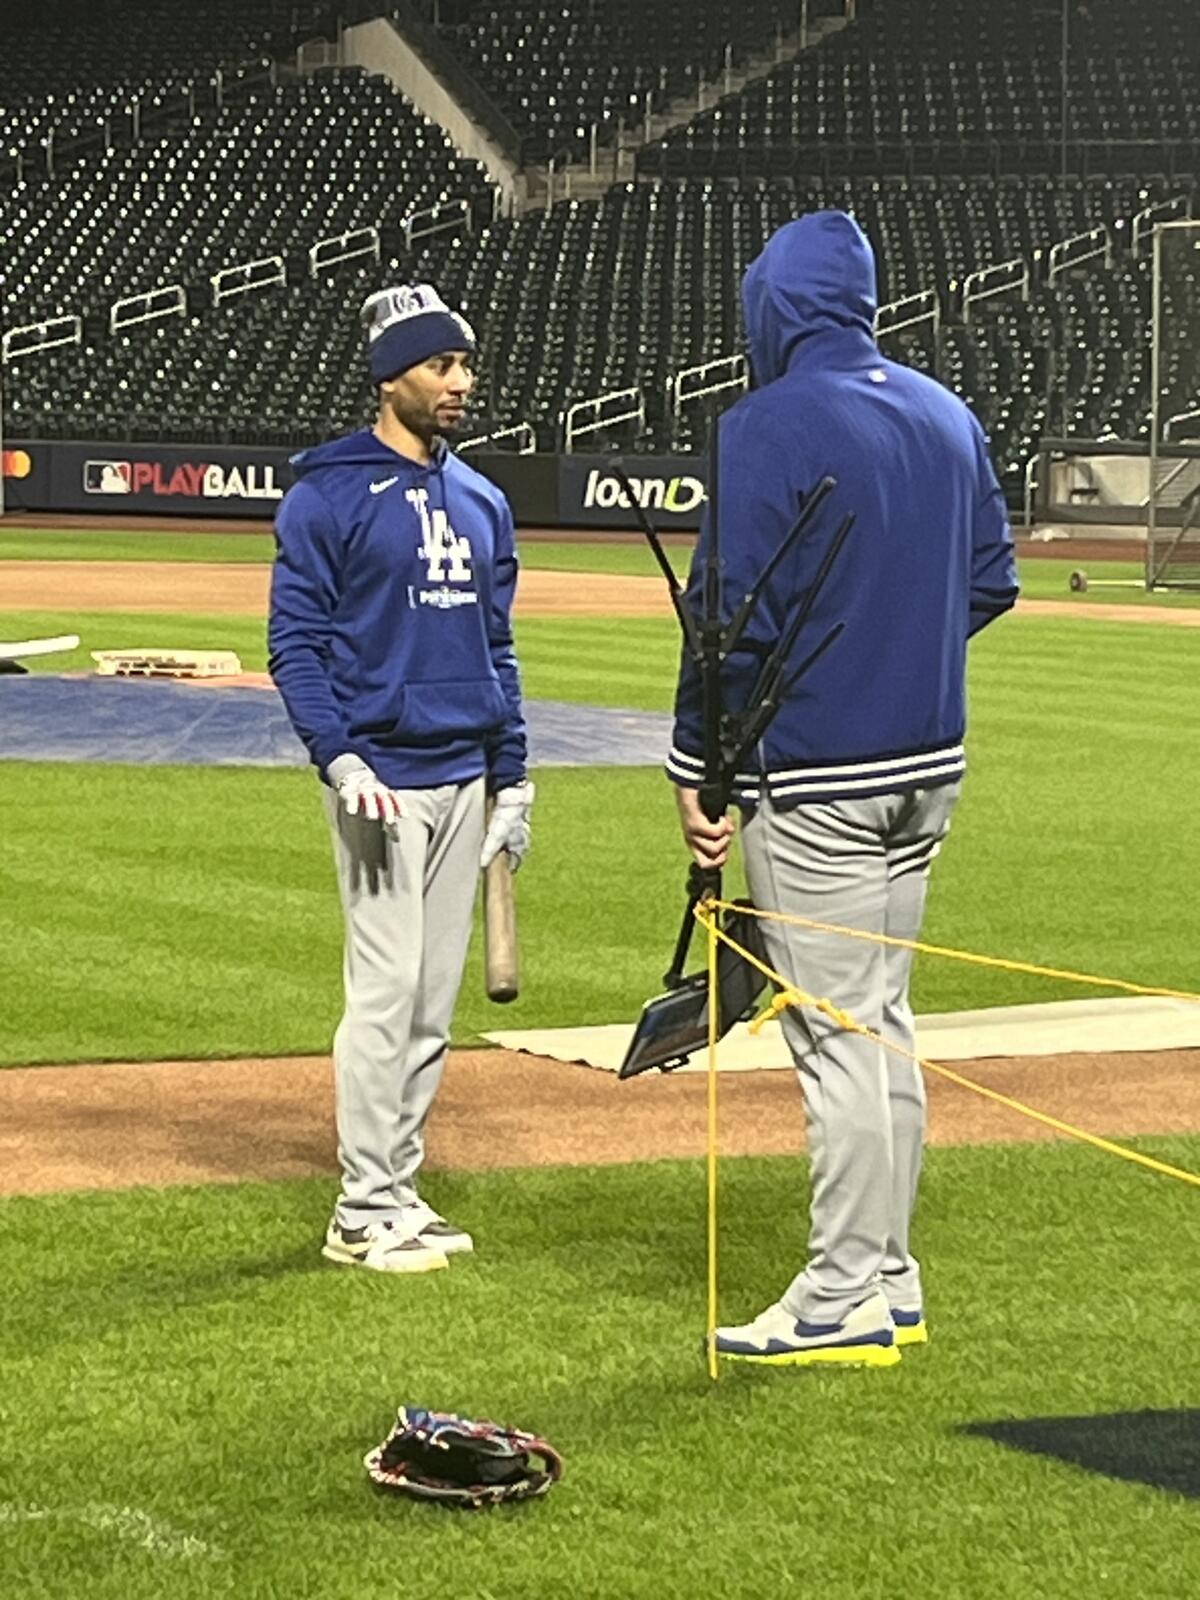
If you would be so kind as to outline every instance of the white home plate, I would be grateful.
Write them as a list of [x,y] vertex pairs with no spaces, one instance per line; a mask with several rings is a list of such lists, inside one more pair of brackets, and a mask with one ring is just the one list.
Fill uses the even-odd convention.
[[[1200,1004],[1156,996],[1055,1002],[922,1016],[917,1019],[917,1053],[935,1061],[959,1061],[989,1057],[1046,1056],[1073,1053],[1110,1053],[1200,1047]],[[632,1036],[633,1024],[619,1024],[546,1030],[488,1032],[484,1037],[502,1047],[615,1072],[619,1069]],[[755,1035],[746,1024],[738,1024],[717,1046],[721,1071],[745,1071],[791,1067],[778,1021],[770,1021]],[[703,1071],[707,1065],[702,1051],[679,1071]]]

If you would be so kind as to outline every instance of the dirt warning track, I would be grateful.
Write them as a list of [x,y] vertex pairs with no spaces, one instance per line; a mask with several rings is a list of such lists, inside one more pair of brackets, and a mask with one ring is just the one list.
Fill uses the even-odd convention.
[[[269,598],[270,566],[239,563],[41,561],[0,561],[0,611],[22,610],[265,617]],[[623,618],[628,617],[670,617],[673,609],[660,577],[525,569],[520,578],[516,608],[518,616]],[[1019,615],[1200,627],[1200,611],[1118,603],[1063,600],[1021,600],[1016,608]]]
[[[128,613],[265,617],[269,600],[270,566],[245,563],[6,561],[0,563],[0,610],[109,611]],[[516,610],[520,616],[638,617],[671,614],[671,605],[661,578],[590,573],[586,574],[528,569],[521,573]]]

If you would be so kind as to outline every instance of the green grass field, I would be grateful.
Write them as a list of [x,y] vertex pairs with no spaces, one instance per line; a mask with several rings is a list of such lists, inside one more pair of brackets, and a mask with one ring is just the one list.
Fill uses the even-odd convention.
[[[274,541],[270,532],[214,532],[170,533],[152,529],[138,530],[34,529],[7,528],[0,524],[0,560],[115,561],[125,562],[166,561],[265,564],[273,559]],[[567,538],[562,540],[528,539],[521,544],[521,564],[531,569],[647,575],[660,571],[645,543],[602,538],[592,539]],[[691,547],[672,540],[668,552],[675,566],[686,571]]]
[[[591,1600],[674,1600],[706,1593],[729,1600],[811,1591],[833,1600],[915,1593],[943,1600],[1064,1600],[1072,1594],[1170,1600],[1191,1592],[1200,1557],[1196,1500],[1072,1461],[1070,1417],[1090,1417],[1100,1454],[1197,1488],[1192,1271],[1180,1243],[1194,1223],[1194,1193],[1074,1147],[997,1147],[932,1153],[919,1221],[933,1340],[887,1372],[829,1374],[728,1369],[715,1387],[704,1374],[704,1182],[698,1163],[431,1177],[432,1198],[478,1234],[479,1254],[427,1279],[399,1280],[324,1267],[315,1252],[331,1198],[326,1181],[72,1196],[0,1203],[0,1261],[9,1295],[0,1341],[0,1563],[3,1594],[107,1600],[332,1600],[376,1594],[515,1600],[546,1588]],[[544,1501],[471,1516],[376,1494],[360,1457],[385,1434],[399,1402],[460,1410],[539,1429],[565,1454],[567,1473]],[[779,1293],[802,1249],[802,1162],[733,1160],[723,1163],[723,1314],[738,1321]],[[967,1430],[1016,1418],[1032,1428],[1048,1455],[1017,1450]],[[1154,1141],[1156,1153],[1196,1165],[1200,1140]]]
[[[1019,562],[1022,595],[1027,599],[1050,599],[1067,601],[1086,607],[1098,604],[1144,605],[1153,607],[1192,608],[1200,604],[1200,593],[1193,591],[1155,591],[1149,594],[1143,586],[1144,568],[1141,562],[1075,560],[1028,556]],[[1077,569],[1085,570],[1090,585],[1086,592],[1073,592],[1070,587],[1070,575]]]
[[[2,1062],[324,1050],[337,1013],[339,924],[327,843],[311,774],[298,770],[139,768],[0,763],[0,800],[6,820],[5,900],[14,924],[31,930],[7,952]],[[931,941],[1150,983],[1199,988],[1200,908],[1175,853],[1145,843],[1175,837],[1192,804],[1191,766],[1178,756],[1200,740],[1192,631],[1011,617],[984,634],[973,647],[970,769],[964,801],[933,880],[926,931]],[[524,922],[524,995],[503,1009],[485,1002],[475,951],[457,1021],[461,1039],[495,1027],[568,1025],[627,1019],[658,984],[676,924],[684,865],[667,782],[652,769],[550,769],[540,773],[536,851],[518,883]],[[529,693],[666,708],[676,652],[668,622],[564,623],[531,619],[521,630]],[[915,997],[924,1011],[1079,995],[1066,985],[929,960],[919,965]]]
[[[743,1600],[810,1591],[822,1600],[1076,1600],[1179,1600],[1200,1568],[1198,1398],[1190,1359],[1196,1192],[1075,1146],[999,1146],[931,1152],[917,1223],[934,1339],[891,1372],[840,1375],[731,1369],[712,1387],[699,1352],[704,1320],[704,1179],[698,1163],[429,1175],[428,1197],[478,1234],[479,1255],[423,1280],[337,1272],[316,1255],[333,1188],[328,1180],[0,1200],[0,1429],[0,1599],[338,1600],[387,1594],[517,1600],[547,1586],[579,1600]],[[0,983],[0,1063],[326,1051],[339,1010],[341,920],[313,775],[301,770],[0,764],[0,886],[10,931]],[[1196,989],[1200,910],[1177,848],[1194,802],[1189,755],[1200,733],[1193,630],[1012,617],[972,647],[970,765],[966,796],[933,880],[926,934],[933,941]],[[658,984],[677,925],[685,865],[668,784],[652,769],[540,770],[535,852],[519,878],[525,989],[514,1007],[485,1002],[478,947],[472,951],[456,1031],[627,1019]],[[567,1477],[543,1502],[471,1517],[376,1495],[360,1465],[401,1402],[461,1410],[541,1429],[567,1456]],[[657,709],[668,707],[678,647],[671,622],[526,620],[518,636],[530,696]],[[803,1254],[804,1163],[785,1159],[722,1163],[722,1313],[740,1321],[778,1294]],[[88,649],[134,643],[230,645],[252,669],[265,664],[260,620],[5,614],[4,634],[81,632],[80,669]],[[938,1010],[1078,994],[1065,986],[926,960],[917,967],[917,1007]],[[1187,1170],[1200,1170],[1200,1137],[1141,1142]],[[1026,1450],[973,1431],[1006,1424],[1027,1430]]]
[[236,563],[264,563],[273,560],[274,539],[267,524],[262,532],[166,532],[156,528],[115,530],[106,528],[88,529],[19,528],[0,524],[0,560],[110,561],[123,562],[164,561]]

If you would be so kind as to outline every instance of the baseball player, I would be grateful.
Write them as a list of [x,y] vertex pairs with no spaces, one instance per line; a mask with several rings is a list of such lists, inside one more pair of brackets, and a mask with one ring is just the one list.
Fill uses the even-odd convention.
[[[744,704],[763,652],[774,643],[848,511],[857,518],[796,651],[798,659],[840,619],[845,631],[785,699],[738,788],[746,876],[757,906],[913,941],[920,935],[929,869],[947,833],[964,774],[965,672],[968,638],[1014,604],[1018,591],[1009,521],[982,430],[965,405],[930,378],[882,358],[875,344],[876,276],[872,249],[851,217],[824,210],[785,225],[744,276],[743,299],[755,388],[721,420],[720,524],[726,594],[741,596],[793,525],[802,499],[828,473],[839,486],[796,553],[775,576],[749,636],[727,664],[722,687],[732,707]],[[778,1299],[749,1324],[718,1329],[717,1350],[727,1356],[784,1364],[828,1362],[887,1365],[899,1359],[897,1345],[926,1340],[925,1301],[909,1232],[922,1158],[926,1098],[919,1068],[810,1010],[790,1010],[782,1022],[804,1091],[810,1138],[812,1197],[807,1263]],[[761,925],[772,964],[791,981],[911,1050],[914,1042],[909,951],[767,921]],[[723,865],[735,826],[730,817],[709,823],[697,803],[703,745],[698,674],[684,661],[668,775],[675,781],[684,837],[701,865]],[[698,584],[707,536],[703,532],[691,583]]]
[[[364,307],[370,374],[379,394],[376,424],[296,456],[297,482],[280,505],[270,607],[270,671],[323,782],[345,922],[345,1011],[333,1044],[342,1186],[322,1252],[331,1261],[391,1272],[422,1272],[446,1266],[448,1255],[473,1249],[471,1236],[439,1215],[417,1192],[425,1122],[442,1076],[450,1024],[466,955],[479,870],[505,849],[514,870],[529,848],[533,786],[526,778],[526,735],[510,621],[517,571],[512,514],[503,493],[446,449],[473,386],[474,334],[427,284],[374,293]],[[485,796],[495,806],[485,827]]]

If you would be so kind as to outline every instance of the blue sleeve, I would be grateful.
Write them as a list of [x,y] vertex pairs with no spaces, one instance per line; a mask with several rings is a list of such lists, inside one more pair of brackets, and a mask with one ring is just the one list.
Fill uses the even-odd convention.
[[488,622],[488,639],[492,661],[503,691],[507,709],[505,724],[487,743],[488,787],[492,793],[522,781],[526,775],[527,739],[519,669],[515,653],[511,619],[518,569],[512,514],[507,500],[503,500],[497,536],[491,607]]
[[[797,518],[800,503],[792,503],[783,474],[758,471],[763,456],[758,424],[734,411],[722,419],[719,497],[723,620],[728,621],[776,548],[783,542]],[[739,645],[724,663],[721,673],[722,701],[729,710],[745,707],[765,657],[777,641],[784,625],[786,598],[796,583],[796,562],[786,562],[764,594]],[[675,725],[666,767],[669,778],[683,787],[699,788],[703,780],[703,698],[700,672],[685,650],[682,654],[675,703]],[[702,605],[704,568],[710,548],[711,530],[709,509],[705,507],[685,594],[698,616]]]
[[323,774],[331,761],[342,754],[356,751],[340,706],[332,690],[327,669],[333,631],[333,618],[341,593],[342,544],[330,508],[319,492],[303,481],[292,488],[282,502],[276,520],[276,557],[272,573],[268,631],[269,669],[296,732]]
[[978,470],[978,489],[972,534],[969,635],[973,636],[1015,604],[1019,591],[1013,539],[1005,499],[993,467],[982,428],[973,418]]

